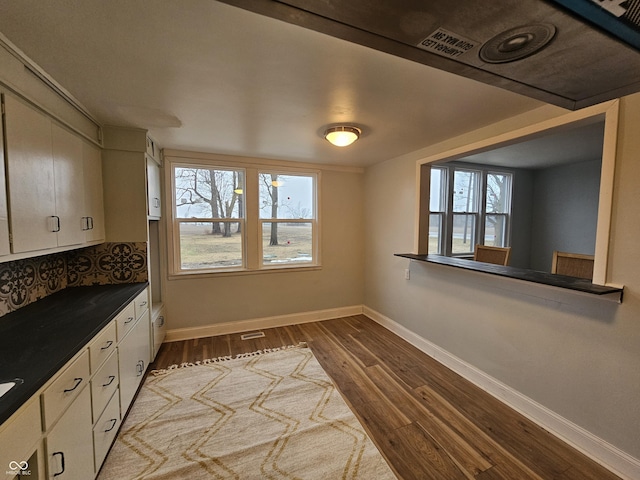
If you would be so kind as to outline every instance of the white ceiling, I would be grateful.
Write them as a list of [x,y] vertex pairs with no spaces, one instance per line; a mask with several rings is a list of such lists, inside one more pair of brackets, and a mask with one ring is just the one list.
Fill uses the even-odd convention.
[[540,137],[505,146],[459,159],[458,161],[480,164],[514,168],[531,169],[541,169],[566,164],[602,159],[604,136],[604,121],[589,124],[546,134]]
[[[344,41],[210,0],[0,0],[0,31],[80,101],[101,123],[147,128],[162,147],[169,148],[320,163],[365,166],[415,151],[446,139],[541,106],[541,102]],[[321,137],[326,126],[345,122],[361,127],[364,136],[351,147],[341,149],[332,146]]]

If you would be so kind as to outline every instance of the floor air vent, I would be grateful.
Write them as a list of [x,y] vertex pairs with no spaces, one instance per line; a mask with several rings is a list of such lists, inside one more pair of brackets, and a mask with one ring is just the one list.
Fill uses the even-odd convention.
[[264,332],[260,331],[256,332],[252,332],[244,334],[241,335],[241,340],[248,340],[265,337],[265,336]]

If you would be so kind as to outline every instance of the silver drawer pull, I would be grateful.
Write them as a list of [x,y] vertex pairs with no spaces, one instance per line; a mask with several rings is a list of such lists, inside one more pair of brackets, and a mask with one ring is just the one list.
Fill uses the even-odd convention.
[[105,433],[110,432],[112,430],[113,430],[117,423],[117,419],[110,419],[110,423],[111,421],[112,423],[109,429],[104,430]]
[[107,378],[109,378],[109,381],[101,386],[106,387],[112,384],[116,377],[113,375],[111,375]]
[[63,390],[63,393],[66,393],[71,392],[77,389],[78,386],[82,383],[83,379],[84,378],[75,378],[74,381],[75,381],[75,385],[72,388]]
[[123,323],[126,324],[127,324],[133,321],[134,319],[134,317],[128,317],[128,319]]
[[165,321],[164,316],[160,316],[159,318],[158,316],[158,327],[162,327],[164,325]]
[[114,341],[110,340],[104,345],[106,346],[101,347],[101,350],[106,350],[110,348],[112,346],[113,342]]
[[147,301],[144,301],[140,303],[140,306],[143,307],[147,305]]

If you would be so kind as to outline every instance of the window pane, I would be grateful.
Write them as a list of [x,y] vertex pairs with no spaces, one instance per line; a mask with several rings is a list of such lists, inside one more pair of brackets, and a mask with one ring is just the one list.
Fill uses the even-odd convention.
[[454,214],[453,217],[452,254],[467,253],[473,253],[476,242],[475,237],[476,216],[472,214]]
[[479,176],[477,171],[463,170],[455,169],[454,174],[453,212],[478,212],[478,180]]
[[222,222],[204,223],[180,222],[180,250],[181,266],[182,270],[197,269],[206,269],[232,267],[238,267],[243,266],[241,222]]
[[272,265],[298,263],[306,263],[313,262],[312,223],[263,222],[262,227],[263,251],[263,261],[264,265]]
[[260,219],[310,219],[315,218],[314,191],[315,176],[291,175],[264,173],[259,173]]
[[177,218],[243,218],[244,214],[243,198],[244,190],[244,172],[240,170],[230,170],[189,167],[175,167],[175,195]]
[[490,246],[495,246],[502,247],[506,246],[506,215],[497,215],[487,215],[485,223],[485,235],[484,244]]
[[445,169],[435,167],[431,167],[430,196],[430,212],[444,212],[446,205],[445,197],[446,187],[445,181],[446,175]]
[[442,254],[441,250],[442,226],[442,215],[437,213],[435,214],[431,213],[429,219],[429,232],[428,253],[433,254]]
[[509,213],[510,208],[511,174],[487,173],[486,213]]

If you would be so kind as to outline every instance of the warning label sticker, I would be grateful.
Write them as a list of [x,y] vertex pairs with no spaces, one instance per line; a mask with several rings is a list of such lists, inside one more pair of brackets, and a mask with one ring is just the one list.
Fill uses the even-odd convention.
[[454,58],[458,57],[471,50],[480,43],[460,35],[446,30],[442,28],[439,28],[417,45],[420,48],[445,57]]

